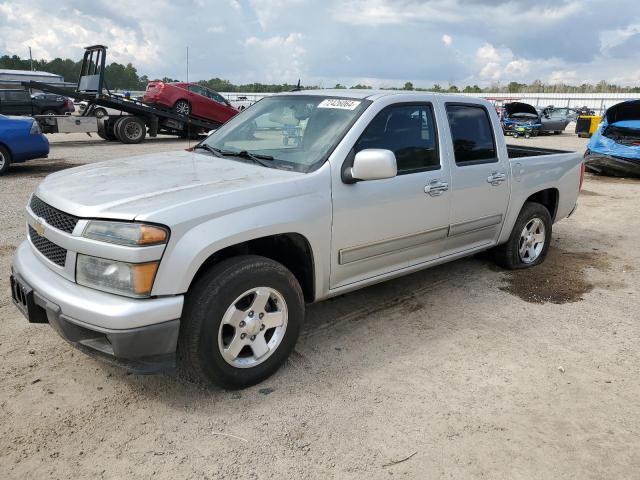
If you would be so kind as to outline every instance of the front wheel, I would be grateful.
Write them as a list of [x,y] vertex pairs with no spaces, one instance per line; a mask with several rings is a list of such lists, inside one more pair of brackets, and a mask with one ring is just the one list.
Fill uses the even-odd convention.
[[551,239],[552,229],[552,221],[551,216],[547,208],[539,203],[527,202],[523,207],[516,221],[508,241],[494,250],[494,258],[499,265],[508,269],[519,269],[531,267],[542,263],[547,254]]
[[304,302],[301,288],[294,275],[281,264],[264,257],[247,255],[228,259],[214,266],[193,285],[186,297],[178,346],[179,369],[188,376],[228,388],[244,388],[263,381],[275,372],[286,359],[295,346],[304,317]]

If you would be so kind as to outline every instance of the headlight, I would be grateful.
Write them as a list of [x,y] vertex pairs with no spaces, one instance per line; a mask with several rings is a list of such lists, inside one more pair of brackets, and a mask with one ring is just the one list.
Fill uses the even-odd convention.
[[128,246],[147,246],[165,243],[168,237],[168,233],[167,229],[162,227],[137,223],[117,222],[92,220],[87,225],[83,233],[84,237],[105,242]]
[[41,134],[42,132],[40,127],[37,121],[33,121],[30,130],[30,134],[32,135]]
[[127,263],[78,254],[76,266],[76,280],[78,284],[111,293],[140,298],[150,296],[153,284],[159,263],[158,261],[138,264]]

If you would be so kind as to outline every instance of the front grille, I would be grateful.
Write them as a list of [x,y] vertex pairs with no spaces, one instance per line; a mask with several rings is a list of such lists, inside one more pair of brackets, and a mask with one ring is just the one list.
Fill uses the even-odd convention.
[[30,204],[30,208],[36,216],[44,219],[46,223],[57,229],[61,230],[68,233],[72,233],[79,220],[79,218],[63,212],[47,204],[34,195],[33,194]]
[[62,267],[65,266],[67,250],[55,244],[46,238],[38,234],[33,227],[29,226],[29,236],[32,243],[41,254],[54,263]]

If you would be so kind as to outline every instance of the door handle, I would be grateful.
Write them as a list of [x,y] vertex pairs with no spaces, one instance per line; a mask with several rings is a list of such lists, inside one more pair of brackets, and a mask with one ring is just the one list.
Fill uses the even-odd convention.
[[434,196],[440,196],[443,192],[447,191],[449,187],[448,183],[444,182],[440,182],[439,180],[432,180],[428,185],[424,187],[424,192],[429,195],[433,197]]
[[506,180],[506,176],[504,173],[494,172],[487,178],[487,182],[494,186],[497,186],[502,182]]

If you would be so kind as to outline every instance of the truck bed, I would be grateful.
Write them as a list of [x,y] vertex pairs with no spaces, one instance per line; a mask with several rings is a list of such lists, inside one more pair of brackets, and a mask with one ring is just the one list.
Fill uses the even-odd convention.
[[531,157],[549,155],[558,154],[571,153],[573,152],[562,150],[552,149],[537,147],[532,147],[516,145],[507,145],[508,157],[511,159],[526,157]]

